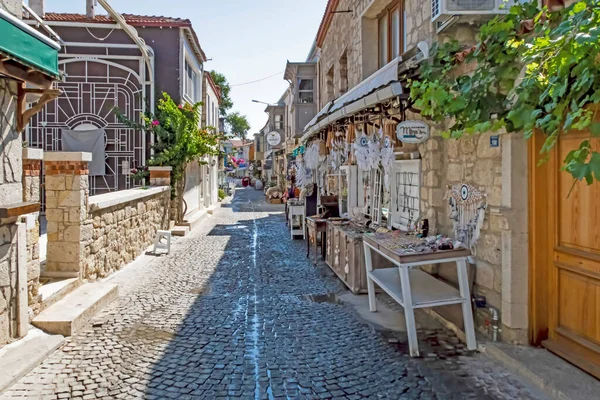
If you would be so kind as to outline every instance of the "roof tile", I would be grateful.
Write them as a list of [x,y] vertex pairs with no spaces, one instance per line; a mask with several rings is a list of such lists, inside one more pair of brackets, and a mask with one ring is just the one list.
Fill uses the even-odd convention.
[[[176,18],[160,16],[148,16],[129,14],[122,14],[128,24],[134,26],[153,26],[176,27],[191,27],[191,21],[188,19]],[[97,15],[93,18],[88,18],[85,14],[67,13],[46,13],[43,18],[45,21],[54,22],[70,22],[93,23],[114,23],[115,21],[108,15]]]

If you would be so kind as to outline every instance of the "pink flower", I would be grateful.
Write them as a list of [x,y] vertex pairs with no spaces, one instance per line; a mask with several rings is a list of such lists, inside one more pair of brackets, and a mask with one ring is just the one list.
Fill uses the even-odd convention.
[[180,104],[178,107],[179,109],[183,109],[183,105]]
[[160,122],[158,120],[154,120],[153,122],[152,120],[152,126],[156,126],[160,125]]

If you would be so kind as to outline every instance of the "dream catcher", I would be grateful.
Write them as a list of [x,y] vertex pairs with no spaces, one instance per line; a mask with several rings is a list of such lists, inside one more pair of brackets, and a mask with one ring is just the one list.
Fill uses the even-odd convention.
[[383,132],[382,130],[379,130],[377,134],[372,135],[369,141],[369,149],[368,158],[369,156],[370,169],[377,169],[381,160],[381,151]]
[[388,134],[384,134],[380,128],[380,135],[383,135],[382,144],[380,152],[381,162],[384,172],[384,183],[386,188],[390,188],[390,177],[395,159],[394,148],[394,143],[392,138]]
[[305,166],[304,161],[296,164],[295,167],[296,186],[300,187],[304,187],[309,186],[312,182],[312,171]]
[[329,163],[332,169],[335,171],[339,170],[342,165],[346,162],[347,158],[347,148],[345,143],[341,140],[337,140],[332,143],[330,152]]
[[449,213],[450,217],[453,222],[453,230],[455,239],[461,242],[470,249],[475,255],[475,246],[480,234],[483,224],[487,207],[487,202],[486,195],[471,185],[469,184],[458,184],[449,188],[447,195],[449,202]]
[[359,169],[365,171],[369,171],[372,169],[372,165],[370,161],[370,157],[369,152],[370,148],[369,144],[369,139],[364,131],[357,132],[355,141],[353,146],[354,148],[354,153],[356,160],[357,165]]
[[319,164],[320,156],[320,145],[318,141],[310,145],[307,149],[304,156],[305,164],[306,168],[313,170],[316,170]]

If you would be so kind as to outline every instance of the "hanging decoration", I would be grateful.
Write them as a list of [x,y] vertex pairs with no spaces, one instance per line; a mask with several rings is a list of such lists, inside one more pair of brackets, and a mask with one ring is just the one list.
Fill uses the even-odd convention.
[[353,146],[354,150],[354,156],[355,156],[358,168],[364,171],[371,171],[372,167],[369,156],[369,150],[370,148],[369,143],[369,139],[365,132],[360,130],[357,132],[356,139]]
[[480,234],[483,224],[487,207],[487,196],[479,190],[469,184],[457,184],[449,188],[446,197],[449,201],[449,215],[453,223],[453,230],[455,239],[461,242],[470,249],[475,256],[475,246]]
[[391,188],[390,187],[390,174],[392,173],[393,165],[395,160],[394,147],[394,142],[392,137],[380,130],[383,135],[382,146],[380,151],[381,157],[381,163],[383,167],[384,173],[384,184],[387,189]]
[[306,151],[304,156],[305,164],[306,168],[313,170],[316,170],[319,164],[320,152],[320,148],[319,141],[316,141],[309,145]]
[[321,156],[325,156],[325,158],[328,154],[328,150],[325,142],[321,140],[319,142],[319,155]]
[[334,134],[332,130],[330,128],[327,132],[326,141],[326,146],[327,148],[331,148],[334,140]]
[[349,124],[351,125],[348,125],[346,135],[346,143],[348,144],[352,144],[355,142],[356,136],[356,130],[354,125],[353,124]]
[[381,160],[381,149],[383,137],[383,131],[380,129],[378,132],[372,135],[369,141],[369,154],[370,170],[377,169]]
[[312,171],[306,167],[304,161],[300,161],[302,162],[298,162],[294,165],[296,184],[297,187],[306,187],[310,185],[312,181]]

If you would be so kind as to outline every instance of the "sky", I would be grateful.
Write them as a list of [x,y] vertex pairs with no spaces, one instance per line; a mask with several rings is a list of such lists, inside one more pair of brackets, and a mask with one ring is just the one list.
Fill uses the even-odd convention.
[[[233,110],[247,116],[252,128],[248,136],[259,131],[267,121],[267,116],[264,112],[266,105],[253,103],[253,99],[269,103],[276,103],[289,85],[283,78],[286,61],[305,61],[314,40],[328,0],[198,0],[194,1],[158,0],[109,0],[112,7],[119,12],[144,15],[158,15],[190,19],[209,61],[204,65],[206,70],[217,70],[226,76],[231,85],[237,85],[277,74],[273,77],[256,83],[232,87]],[[86,0],[46,0],[46,12],[66,12],[85,13]]]

